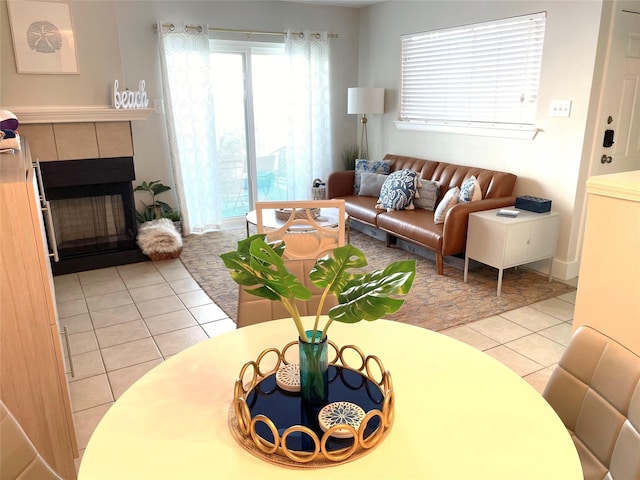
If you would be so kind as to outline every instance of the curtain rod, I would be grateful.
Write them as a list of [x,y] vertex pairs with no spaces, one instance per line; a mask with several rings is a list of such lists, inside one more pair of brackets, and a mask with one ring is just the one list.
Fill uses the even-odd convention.
[[[236,29],[226,29],[209,27],[208,30],[211,32],[238,33],[250,35],[286,35],[288,32],[276,31],[252,31]],[[186,25],[185,29],[200,32],[202,31],[202,26],[198,25]],[[173,23],[164,23],[161,27],[167,28],[171,31],[174,31],[176,27]],[[338,34],[329,33],[328,38],[339,38]],[[304,32],[292,32],[293,35],[303,36]],[[153,27],[157,32],[158,24],[154,22]],[[321,33],[314,33],[316,38],[320,38]]]

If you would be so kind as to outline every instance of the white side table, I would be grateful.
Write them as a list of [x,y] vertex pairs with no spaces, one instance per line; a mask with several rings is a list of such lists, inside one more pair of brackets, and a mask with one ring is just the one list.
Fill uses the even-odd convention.
[[553,258],[555,254],[560,215],[556,212],[538,213],[521,210],[518,216],[514,218],[497,216],[498,209],[469,213],[468,229],[464,271],[464,282],[467,282],[469,258],[499,269],[498,275],[497,296],[501,294],[503,270],[512,267],[544,259],[550,258],[549,281],[552,279],[551,274]]

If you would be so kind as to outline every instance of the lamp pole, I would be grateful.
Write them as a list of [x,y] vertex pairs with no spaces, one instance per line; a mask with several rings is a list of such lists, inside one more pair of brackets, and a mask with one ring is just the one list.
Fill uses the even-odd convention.
[[[364,112],[360,120],[361,122],[361,130],[359,150],[359,158],[368,158],[368,143],[367,124],[367,120],[366,115]],[[363,150],[363,143],[365,147]],[[367,156],[363,156],[363,152],[365,155]]]

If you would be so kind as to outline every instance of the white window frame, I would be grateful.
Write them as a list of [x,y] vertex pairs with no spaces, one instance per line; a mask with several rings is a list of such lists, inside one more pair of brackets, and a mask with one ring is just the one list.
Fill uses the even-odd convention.
[[538,131],[535,125],[546,17],[546,11],[532,14],[402,36],[402,67],[400,113],[396,126],[401,129],[532,139]]

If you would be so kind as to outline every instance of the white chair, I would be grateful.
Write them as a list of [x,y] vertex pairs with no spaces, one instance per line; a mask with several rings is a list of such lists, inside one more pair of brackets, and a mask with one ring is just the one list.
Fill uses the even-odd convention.
[[[322,292],[310,282],[308,275],[316,260],[336,248],[345,244],[345,209],[344,200],[316,200],[318,201],[256,202],[257,233],[265,233],[267,242],[284,241],[286,245],[283,257],[289,270],[312,291],[312,300],[297,303],[301,315],[315,315]],[[249,294],[241,286],[239,289],[237,323],[238,328],[257,323],[291,316],[280,303]],[[264,226],[265,210],[286,212],[286,217],[277,228]],[[316,208],[325,209],[322,213],[326,213],[326,209],[336,209],[336,224],[327,225],[322,216],[315,219],[311,212]],[[337,299],[330,294],[326,299],[321,313],[326,314],[330,308],[337,304]]]
[[0,480],[63,480],[55,473],[38,452],[15,418],[7,408],[4,403],[0,401]]
[[[266,233],[268,242],[283,240],[286,244],[284,258],[291,259],[317,259],[334,249],[345,244],[345,235],[346,225],[344,200],[328,200],[288,201],[256,202],[257,233]],[[278,226],[266,226],[264,221],[267,209],[269,217],[274,214],[279,218]],[[328,215],[335,221],[329,221]],[[320,215],[316,216],[319,210]]]

